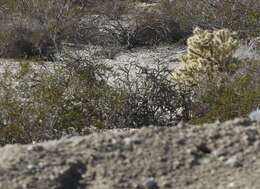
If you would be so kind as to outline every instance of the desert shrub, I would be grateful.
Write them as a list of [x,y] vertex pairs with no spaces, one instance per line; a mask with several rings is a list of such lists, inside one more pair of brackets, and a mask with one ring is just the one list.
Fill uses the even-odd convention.
[[2,32],[1,41],[1,56],[7,58],[37,58],[52,59],[54,56],[55,51],[55,47],[54,43],[50,37],[43,31],[32,30],[31,28],[25,25],[22,25],[18,26],[14,26],[7,32]]
[[236,50],[235,55],[238,59],[256,59],[254,60],[260,59],[260,37],[256,37],[249,40],[240,42],[239,48]]
[[[45,53],[48,53],[50,49],[58,50],[62,42],[79,43],[107,46],[124,46],[131,48],[140,46],[155,45],[162,42],[171,43],[175,42],[190,35],[193,27],[198,25],[204,28],[210,29],[217,28],[227,28],[239,32],[240,36],[255,35],[259,34],[259,2],[256,0],[250,0],[245,3],[242,1],[197,1],[183,1],[179,0],[171,1],[160,1],[160,6],[154,5],[148,8],[138,8],[140,2],[136,1],[99,0],[95,1],[90,0],[86,1],[81,0],[73,1],[58,0],[58,1],[51,0],[45,1],[41,0],[33,1],[35,0],[23,1],[14,0],[1,2],[0,6],[3,7],[2,25],[9,25],[10,21],[17,29],[17,18],[21,18],[19,22],[26,22],[41,28],[37,31],[46,35],[40,35],[42,40],[37,40],[34,45],[34,39],[29,39],[24,42],[26,47],[30,43],[40,51],[38,45],[38,41],[48,41],[43,44],[42,49],[47,49]],[[5,49],[4,45],[1,49]],[[16,48],[11,46],[10,48]]]
[[185,37],[185,33],[181,31],[179,24],[172,18],[162,14],[160,14],[156,12],[143,11],[134,17],[135,25],[131,26],[128,34],[128,38],[126,42],[128,43],[128,47],[133,48],[131,47],[146,46],[157,45],[162,42],[167,43],[172,43],[176,42],[182,38]]
[[[0,144],[15,143],[29,143],[35,141],[42,141],[52,139],[56,139],[69,134],[84,135],[92,128],[100,129],[142,127],[153,124],[161,126],[166,125],[175,125],[179,120],[186,119],[188,104],[188,92],[176,90],[175,85],[170,77],[171,73],[165,66],[161,65],[158,68],[150,69],[136,65],[134,69],[138,71],[137,77],[131,79],[127,76],[128,68],[125,69],[125,75],[119,78],[114,78],[111,68],[104,64],[98,62],[90,57],[86,58],[77,56],[63,56],[63,61],[52,64],[41,62],[22,61],[16,64],[2,63],[2,71],[0,74],[0,114],[1,118],[0,127]],[[113,77],[117,82],[112,84],[108,81]]]
[[102,128],[107,120],[106,114],[110,111],[109,107],[116,104],[117,93],[106,84],[101,77],[105,67],[82,60],[80,66],[74,67],[65,64],[51,65],[41,64],[43,65],[28,62],[22,63],[15,68],[8,66],[5,68],[5,72],[1,74],[1,85],[0,92],[1,98],[0,103],[2,120],[2,126],[0,130],[1,139],[1,143],[28,143],[34,141],[40,141],[50,139],[59,138],[71,128],[76,132],[80,133],[84,128],[93,126]]
[[181,24],[181,27],[188,31],[192,29],[193,27],[198,26],[202,27],[206,29],[223,28],[227,28],[238,32],[241,37],[252,36],[258,35],[260,26],[259,22],[260,18],[259,11],[260,13],[260,5],[258,0],[249,0],[245,1],[241,0],[225,0],[221,1],[215,0],[211,1],[207,0],[196,0],[192,1],[186,0],[174,0],[172,1],[166,0],[161,2],[161,11],[166,13],[175,17],[176,21]]
[[155,11],[153,10],[139,9],[137,4],[132,1],[105,1],[97,5],[93,5],[92,11],[96,16],[96,28],[92,30],[98,37],[93,36],[92,43],[99,44],[103,41],[102,45],[122,45],[128,48],[132,48],[140,46],[148,46],[155,45],[162,42],[172,43],[177,41],[183,37],[184,33],[180,29],[179,24],[171,17]]
[[187,115],[188,105],[188,91],[182,91],[176,90],[175,85],[170,78],[171,72],[164,65],[160,65],[156,68],[150,69],[136,65],[134,69],[138,71],[137,76],[131,79],[127,75],[131,68],[124,68],[124,74],[119,78],[113,78],[116,82],[112,84],[109,81],[112,73],[109,67],[90,59],[76,58],[69,57],[60,63],[52,64],[23,61],[18,64],[6,64],[0,65],[4,68],[0,75],[0,114],[1,118],[0,127],[0,144],[15,143],[29,143],[35,141],[42,141],[52,139],[56,139],[69,134],[84,135],[92,128],[100,129],[142,127],[142,126],[155,125],[161,126],[174,125],[181,120],[185,120]]
[[211,78],[214,74],[216,75],[222,72],[229,72],[231,67],[232,67],[231,63],[233,62],[233,55],[238,46],[238,42],[233,36],[234,34],[228,30],[225,29],[213,31],[204,30],[197,28],[193,31],[193,36],[189,38],[187,43],[188,45],[187,53],[181,57],[181,66],[179,70],[174,73],[174,79],[181,85],[189,86],[198,85],[202,80]]
[[121,124],[130,127],[139,127],[151,125],[163,126],[174,125],[181,120],[187,120],[188,118],[190,107],[190,90],[177,90],[176,83],[171,80],[171,71],[165,63],[159,60],[153,68],[139,65],[138,63],[132,63],[128,66],[119,68],[122,72],[122,76],[117,79],[116,82],[118,90],[123,90],[125,95],[119,116]]
[[49,1],[38,0],[20,1],[14,0],[5,2],[4,6],[5,8],[5,16],[1,21],[1,25],[6,26],[1,28],[1,39],[2,45],[0,48],[3,56],[10,57],[15,57],[26,56],[24,57],[36,56],[46,58],[53,57],[53,54],[61,48],[61,43],[75,40],[79,35],[80,37],[79,31],[81,31],[82,24],[81,20],[86,10],[84,6],[74,6],[73,1],[57,0],[59,1],[47,0]]
[[200,88],[200,95],[196,96],[196,100],[193,102],[193,106],[192,110],[193,114],[192,123],[205,123],[212,122],[216,120],[224,121],[238,117],[247,117],[250,112],[258,107],[260,102],[259,68],[260,64],[259,61],[248,61],[242,62],[233,75],[226,75],[220,84],[216,78],[204,83],[204,86]]
[[[22,23],[24,29],[28,30],[28,33],[36,34],[41,33],[37,38],[26,36],[26,40],[23,40],[24,46],[32,46],[30,51],[37,52],[45,51],[47,55],[49,51],[52,57],[53,51],[60,50],[62,43],[87,44],[106,46],[124,46],[128,48],[132,48],[140,46],[148,46],[155,45],[162,42],[167,43],[173,43],[186,36],[186,33],[181,30],[179,24],[174,17],[157,11],[153,8],[149,9],[140,9],[137,2],[133,1],[119,1],[115,0],[111,1],[102,0],[94,1],[72,1],[60,0],[56,1],[52,0],[45,1],[41,0],[33,1],[35,0],[23,1],[14,0],[3,2],[5,13],[2,21],[2,25],[9,25],[9,28],[2,31],[7,35],[10,29],[16,32]],[[9,40],[11,40],[9,49],[12,51],[19,51],[19,46],[13,45],[14,41],[7,37],[5,41],[8,47]],[[45,41],[44,45],[40,46],[39,41]],[[24,35],[18,38],[24,38]],[[21,33],[17,31],[17,35]],[[5,49],[4,45],[1,49]],[[52,49],[51,53],[48,49]]]

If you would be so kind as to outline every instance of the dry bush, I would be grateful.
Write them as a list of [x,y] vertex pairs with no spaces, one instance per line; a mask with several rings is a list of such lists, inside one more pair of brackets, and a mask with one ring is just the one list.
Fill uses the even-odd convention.
[[[53,52],[59,51],[63,43],[86,44],[106,46],[123,46],[129,48],[140,46],[155,45],[162,42],[173,43],[186,36],[186,33],[181,30],[179,24],[174,17],[159,12],[154,10],[139,9],[136,2],[132,1],[119,1],[115,0],[111,1],[104,0],[92,1],[72,1],[60,0],[56,1],[52,0],[45,1],[41,0],[34,0],[24,1],[12,0],[3,3],[5,16],[2,20],[2,25],[8,25],[8,27],[2,27],[1,32],[2,49],[7,49],[2,54],[7,56],[14,57],[16,52],[21,53],[16,56],[22,56],[27,53],[27,49],[25,52],[20,52],[20,45],[17,46],[14,44],[24,42],[24,47],[32,48],[27,56],[31,56],[31,54],[37,54],[37,56],[53,56]],[[26,31],[26,35],[20,36],[19,29]],[[9,32],[11,30],[13,35],[18,36],[13,39]]]
[[172,43],[176,42],[182,38],[185,37],[185,33],[181,31],[179,24],[172,18],[155,12],[141,12],[133,18],[134,20],[134,24],[130,27],[130,31],[128,34],[128,40],[127,42],[129,47],[146,46],[157,45],[162,42],[167,43]]
[[81,28],[81,20],[85,12],[85,6],[75,6],[72,1],[59,0],[57,1],[51,0],[47,1],[39,0],[33,1],[35,0],[23,1],[14,0],[12,1],[8,1],[3,5],[5,8],[5,16],[0,25],[4,25],[7,27],[2,27],[1,31],[1,46],[2,56],[11,57],[30,56],[32,55],[40,57],[47,58],[52,57],[54,52],[60,50],[62,42],[66,42],[77,37],[79,34],[78,32]]
[[[125,97],[123,105],[119,115],[120,121],[124,126],[131,127],[139,127],[153,125],[161,126],[174,125],[181,120],[188,120],[190,108],[190,98],[191,94],[189,90],[181,89],[183,90],[177,90],[175,82],[171,79],[171,72],[172,72],[164,62],[159,60],[155,64],[155,68],[150,68],[145,66],[141,66],[137,63],[134,62],[127,66],[119,68],[123,74],[116,81],[118,90],[122,90]],[[132,76],[133,72],[135,72],[136,76]]]
[[[260,62],[253,60],[244,60],[240,62],[232,75],[228,74],[223,74],[208,81],[201,84],[201,87],[197,91],[196,95],[192,104],[192,115],[191,122],[197,124],[213,122],[217,120],[222,121],[233,119],[237,117],[247,117],[251,111],[255,110],[259,107],[260,101],[260,87],[259,83],[260,73]],[[219,82],[219,77],[222,77],[222,83]]]
[[49,65],[30,62],[21,62],[15,69],[11,66],[7,66],[1,74],[0,84],[1,82],[0,93],[1,97],[0,104],[1,125],[0,134],[2,144],[9,143],[29,143],[33,141],[41,141],[51,139],[60,138],[66,133],[72,130],[78,133],[84,133],[84,129],[91,127],[103,128],[109,119],[107,116],[116,102],[118,94],[110,87],[106,83],[103,77],[103,73],[106,72],[106,67],[97,63],[87,60],[80,60],[68,61],[58,64]]
[[52,39],[43,31],[36,31],[31,28],[27,25],[15,25],[17,26],[12,26],[8,32],[2,32],[1,39],[1,56],[3,57],[12,58],[16,57],[17,58],[34,58],[39,57],[50,60],[54,56],[55,50],[55,45]]
[[131,48],[141,46],[147,46],[155,45],[162,42],[172,43],[177,41],[181,38],[184,37],[184,33],[180,29],[179,25],[173,18],[155,11],[153,10],[139,10],[137,4],[131,1],[105,1],[92,8],[93,14],[97,15],[96,30],[93,32],[98,36],[93,39],[99,39],[96,43],[103,42],[103,45],[107,44],[110,45],[122,45]]
[[180,25],[187,30],[191,30],[194,26],[199,26],[206,29],[225,28],[232,29],[230,30],[238,31],[241,37],[258,35],[260,26],[259,19],[260,21],[260,2],[257,0],[225,0],[221,1],[217,0],[196,0],[192,1],[186,0],[175,0],[171,1],[165,0],[161,2],[161,11],[173,16]]
[[85,135],[91,128],[102,129],[139,127],[146,126],[153,124],[161,126],[174,125],[180,120],[187,118],[188,104],[188,93],[177,91],[170,77],[171,72],[166,67],[162,65],[155,69],[146,69],[137,65],[136,69],[140,72],[134,80],[129,80],[129,76],[125,75],[118,80],[117,85],[113,85],[108,82],[113,75],[109,67],[90,58],[92,57],[85,58],[78,56],[68,56],[63,58],[62,62],[49,64],[45,63],[23,61],[18,64],[7,64],[2,70],[0,77],[0,114],[1,118],[0,127],[0,144],[15,143],[30,143],[34,141],[41,141],[60,138],[67,135]]

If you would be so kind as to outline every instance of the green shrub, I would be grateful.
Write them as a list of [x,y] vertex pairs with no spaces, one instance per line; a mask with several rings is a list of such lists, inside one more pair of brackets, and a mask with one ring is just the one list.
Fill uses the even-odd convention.
[[4,63],[1,65],[3,72],[0,73],[0,144],[15,143],[29,143],[33,141],[42,141],[52,139],[56,139],[68,134],[84,135],[91,128],[103,129],[140,127],[153,124],[161,126],[166,125],[173,125],[185,118],[186,104],[185,97],[189,95],[181,91],[176,90],[175,85],[170,78],[171,72],[166,67],[161,65],[158,69],[148,69],[136,65],[136,68],[139,73],[136,79],[130,81],[127,75],[121,76],[115,84],[108,84],[112,73],[109,67],[90,58],[86,59],[82,57],[70,58],[72,57],[63,57],[64,61],[50,64],[42,62],[22,61],[16,64]]
[[22,143],[58,138],[65,132],[72,128],[79,133],[85,128],[92,127],[105,127],[105,123],[111,118],[107,116],[111,110],[110,107],[114,107],[118,104],[117,99],[120,98],[119,94],[105,83],[101,77],[101,74],[106,68],[96,64],[83,61],[80,64],[80,68],[62,64],[49,65],[30,62],[23,62],[18,65],[6,66],[5,71],[1,76],[0,98],[0,111],[2,126],[0,130],[1,142],[2,144],[15,142]]
[[216,79],[206,82],[204,86],[199,90],[203,90],[193,103],[192,118],[191,122],[197,124],[213,122],[213,121],[218,120],[223,121],[235,118],[236,117],[247,117],[250,112],[258,107],[260,103],[260,73],[259,75],[260,62],[253,62],[252,60],[251,65],[247,62],[245,63],[250,65],[245,65],[241,62],[241,69],[238,69],[236,74],[232,76],[228,75],[227,74],[220,84]]

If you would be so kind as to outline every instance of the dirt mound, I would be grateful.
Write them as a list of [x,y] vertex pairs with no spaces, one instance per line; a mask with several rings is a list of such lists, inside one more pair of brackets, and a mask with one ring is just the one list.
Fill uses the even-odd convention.
[[180,123],[177,127],[167,128],[152,127],[126,131],[108,131],[101,133],[93,133],[88,136],[67,138],[55,141],[30,145],[9,145],[0,149],[0,188],[7,189],[87,189],[121,189],[125,188],[142,189],[171,189],[175,188],[182,189],[206,188],[210,189],[237,188],[259,189],[260,181],[260,125],[243,119],[237,119],[229,122],[200,126],[194,126]]

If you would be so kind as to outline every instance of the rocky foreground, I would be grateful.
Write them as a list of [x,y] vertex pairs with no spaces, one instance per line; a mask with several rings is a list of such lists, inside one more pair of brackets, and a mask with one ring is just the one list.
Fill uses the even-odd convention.
[[100,133],[93,133],[84,137],[65,138],[57,141],[28,145],[8,145],[0,149],[0,189],[104,189],[180,189],[222,189],[230,188],[257,189],[260,185],[260,125],[243,119],[237,119],[232,121],[201,126],[194,126],[180,123],[177,127],[167,128],[152,127],[126,131],[108,131]]

